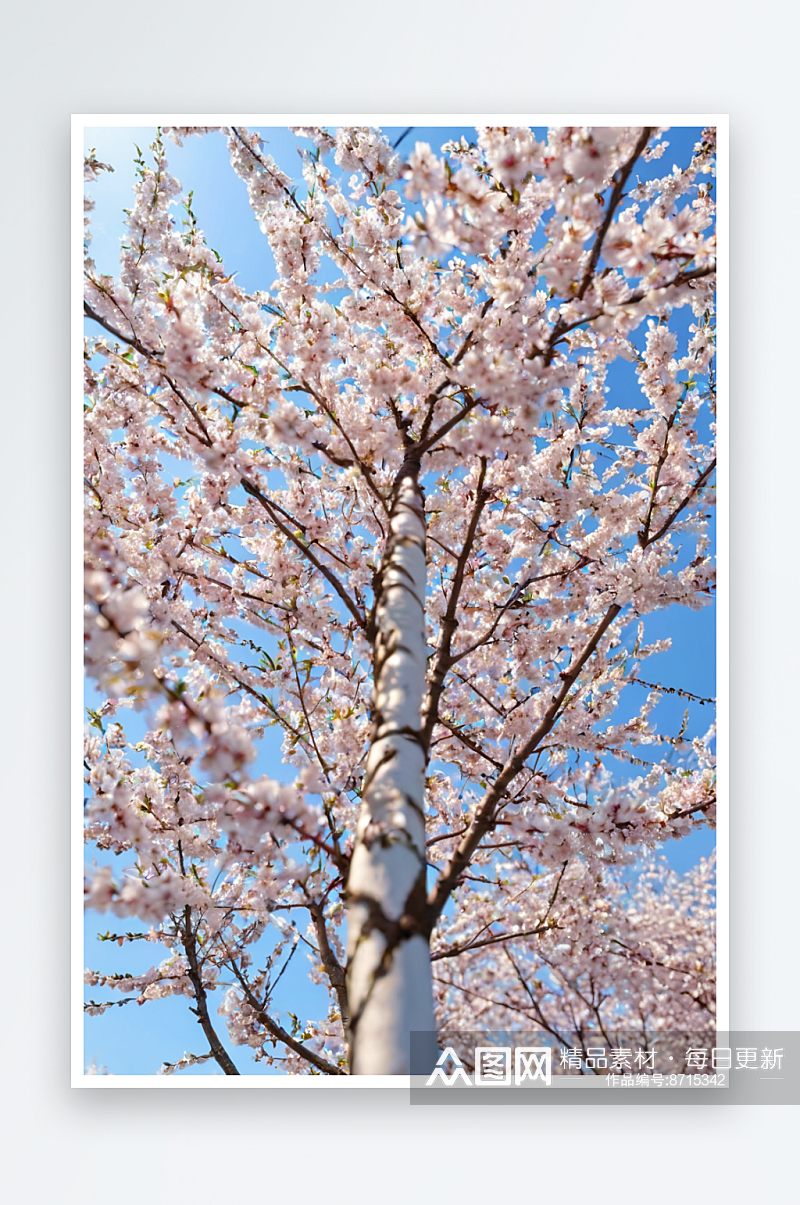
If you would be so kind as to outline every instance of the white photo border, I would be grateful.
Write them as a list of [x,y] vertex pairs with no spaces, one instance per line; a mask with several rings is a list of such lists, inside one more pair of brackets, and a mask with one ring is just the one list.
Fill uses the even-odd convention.
[[729,192],[729,118],[727,114],[599,113],[461,113],[205,114],[163,113],[73,114],[71,121],[71,334],[70,397],[71,401],[70,500],[71,563],[70,593],[71,887],[71,1086],[98,1088],[228,1089],[255,1088],[335,1089],[384,1088],[408,1091],[412,1082],[409,1075],[328,1077],[281,1074],[226,1076],[103,1075],[85,1074],[83,992],[84,956],[82,883],[84,867],[82,742],[84,725],[82,629],[83,598],[81,550],[83,543],[82,514],[83,352],[84,321],[82,301],[83,255],[83,135],[86,127],[247,125],[257,127],[364,125],[383,126],[525,125],[532,126],[634,125],[715,127],[717,132],[717,373],[718,389],[717,552],[718,574],[716,625],[717,677],[717,765],[718,807],[716,837],[716,882],[717,1030],[724,1032],[730,1029],[730,851],[729,806],[730,707],[729,690],[730,483],[729,262],[730,203]]

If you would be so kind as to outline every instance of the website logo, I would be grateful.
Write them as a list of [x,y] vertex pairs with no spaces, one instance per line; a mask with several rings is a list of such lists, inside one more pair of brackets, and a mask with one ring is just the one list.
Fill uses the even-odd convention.
[[[474,1077],[471,1079],[460,1057],[452,1047],[447,1047],[440,1056],[434,1070],[426,1082],[426,1088],[439,1079],[447,1088],[458,1082],[470,1086],[515,1086],[538,1081],[550,1087],[552,1074],[552,1051],[546,1047],[474,1047]],[[452,1066],[449,1072],[444,1069],[448,1063]]]

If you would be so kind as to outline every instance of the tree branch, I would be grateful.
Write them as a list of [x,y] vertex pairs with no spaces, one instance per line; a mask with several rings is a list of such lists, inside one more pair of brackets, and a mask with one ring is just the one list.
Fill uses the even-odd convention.
[[469,829],[430,893],[427,908],[427,923],[431,932],[460,876],[464,872],[483,837],[493,827],[510,785],[528,758],[554,726],[569,692],[582,669],[594,652],[603,636],[622,609],[616,602],[609,607],[580,655],[562,676],[562,684],[535,730],[514,756],[509,758],[502,772],[488,790],[477,810]]
[[659,480],[661,471],[668,457],[670,434],[679,412],[676,408],[666,421],[666,429],[664,445],[656,464],[651,490],[651,495],[643,529],[639,536],[639,542],[642,547],[646,547],[648,543],[651,523],[656,504],[656,497],[659,487]]
[[481,516],[490,495],[484,488],[487,468],[487,457],[481,457],[479,474],[475,492],[475,500],[462,548],[455,567],[445,613],[441,621],[439,641],[429,678],[427,693],[422,716],[422,733],[425,752],[429,749],[431,736],[436,723],[446,675],[451,663],[452,640],[458,624],[457,615],[458,604],[464,580],[466,568],[476,537]]
[[[134,335],[128,337],[95,312],[84,299],[84,315],[99,325],[109,333],[153,363],[159,370],[172,388],[185,403],[186,401],[169,376],[160,361],[161,355],[148,348]],[[234,407],[242,408],[247,402],[235,399],[225,390],[213,387],[208,390],[218,396]],[[195,413],[194,418],[199,421]]]
[[468,942],[458,946],[450,947],[445,950],[432,952],[431,962],[456,956],[470,951],[499,943],[512,941],[521,938],[552,931],[558,927],[552,924],[542,924],[535,928],[522,930],[512,933],[505,933],[491,936],[480,940]]
[[216,1061],[226,1075],[236,1075],[240,1074],[224,1048],[213,1026],[208,1012],[206,991],[202,979],[202,973],[198,964],[196,937],[191,925],[192,910],[188,904],[184,910],[184,923],[181,931],[183,944],[189,965],[189,976],[194,992],[197,1008],[192,1010],[197,1016],[209,1044],[210,1049]]
[[259,1020],[273,1037],[282,1042],[286,1047],[324,1073],[331,1075],[343,1075],[348,1073],[331,1063],[298,1041],[267,1013],[254,994],[235,961],[231,959],[227,964],[238,980],[247,1001],[255,1011]]
[[436,721],[449,732],[467,748],[493,765],[498,769],[502,770],[504,764],[487,754],[482,748],[460,729],[445,719],[437,716]]
[[644,539],[644,533],[640,533],[639,540],[640,545],[645,548],[659,540],[669,529],[694,496],[705,484],[707,480],[716,468],[716,459],[715,457],[694,484],[689,492],[656,533],[648,538]]
[[366,619],[360,612],[343,585],[332,571],[320,561],[306,544],[301,540],[279,519],[271,502],[259,488],[242,476],[242,486],[247,493],[259,502],[277,528],[327,580],[361,628],[366,628]]
[[577,293],[577,299],[582,300],[591,281],[600,258],[603,242],[612,222],[616,210],[622,198],[624,189],[633,167],[646,147],[653,130],[653,127],[644,127],[633,152],[629,159],[616,173],[617,179],[609,201],[605,216],[597,234],[586,270]]
[[346,1032],[350,1023],[348,995],[345,970],[339,962],[330,944],[323,909],[317,900],[309,900],[308,906],[314,925],[317,937],[320,956],[328,978],[335,992],[343,1025]]

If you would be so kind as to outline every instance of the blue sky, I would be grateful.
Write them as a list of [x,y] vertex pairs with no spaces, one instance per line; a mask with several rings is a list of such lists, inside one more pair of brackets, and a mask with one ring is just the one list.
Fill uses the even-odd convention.
[[[217,134],[186,139],[183,148],[165,140],[170,170],[193,195],[192,208],[210,246],[214,247],[245,289],[265,288],[276,276],[269,247],[252,214],[244,185],[231,170],[224,138]],[[174,1062],[187,1050],[204,1054],[207,1044],[184,998],[139,1005],[131,1003],[87,1020],[85,1062],[96,1061],[117,1073],[153,1073],[165,1059]],[[97,158],[116,168],[89,187],[96,206],[93,216],[91,252],[100,272],[116,276],[124,212],[131,205],[136,143],[147,161],[155,127],[96,127],[85,130],[85,149],[94,148]],[[642,677],[707,697],[715,695],[715,613],[711,606],[695,611],[674,607],[647,617],[646,636],[649,640],[670,636],[673,649],[643,663]],[[104,973],[139,973],[168,952],[161,947],[142,943],[120,947],[111,942],[97,943],[96,933],[142,926],[89,912],[85,924],[85,964]],[[327,993],[298,975],[286,976],[279,986],[274,1002],[277,1009],[290,1008],[302,1018],[323,1015],[327,1007]],[[261,127],[268,150],[285,170],[300,179],[299,139],[287,129]],[[714,848],[713,833],[703,832],[664,846],[664,852],[676,870],[686,870]],[[666,174],[673,162],[686,163],[700,132],[695,128],[672,128],[664,137],[670,144],[664,156],[644,174]],[[452,137],[475,137],[470,127],[415,127],[399,146],[406,154],[417,141],[429,142],[435,150]],[[268,729],[260,752],[259,769],[276,777],[290,777],[281,763],[280,735]],[[653,716],[660,730],[676,732],[687,704],[676,696],[664,695]],[[691,705],[688,736],[704,733],[712,720],[712,708]],[[257,1070],[247,1049],[231,1048],[240,1071]],[[692,319],[689,309],[675,312],[672,324],[681,338]],[[633,712],[644,702],[647,691],[629,688],[625,697]],[[220,1070],[211,1062],[179,1074],[216,1074]],[[118,996],[104,988],[87,989],[87,997],[104,1000]],[[101,700],[90,686],[86,702],[92,708]],[[404,127],[386,131],[393,142],[403,131]],[[222,994],[211,996],[212,1018]],[[142,720],[130,713],[132,734]],[[295,956],[295,966],[306,958],[301,948]],[[224,1041],[225,1025],[219,1017],[219,1031]]]

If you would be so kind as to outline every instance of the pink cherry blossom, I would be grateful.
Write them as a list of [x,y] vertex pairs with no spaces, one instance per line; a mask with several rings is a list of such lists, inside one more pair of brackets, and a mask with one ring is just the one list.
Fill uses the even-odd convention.
[[[668,643],[648,638],[649,615],[676,605],[696,609],[713,601],[714,203],[703,179],[713,168],[714,130],[704,130],[690,162],[657,180],[644,168],[663,154],[665,128],[553,128],[540,140],[528,128],[490,127],[436,150],[418,141],[405,162],[379,129],[300,127],[302,173],[269,157],[260,133],[233,126],[165,129],[170,138],[221,137],[275,262],[277,278],[248,294],[185,213],[160,135],[137,179],[117,278],[100,275],[86,248],[85,461],[86,667],[105,701],[91,711],[85,746],[87,842],[107,860],[86,868],[86,906],[147,928],[111,936],[166,946],[167,959],[112,981],[89,968],[86,982],[148,1005],[169,994],[190,999],[209,1047],[164,1063],[165,1074],[213,1058],[226,1075],[238,1073],[228,1042],[293,1073],[404,1073],[411,1029],[438,1029],[439,1035],[536,1023],[556,1035],[579,1022],[683,1035],[714,1026],[713,862],[679,877],[658,856],[662,846],[714,822],[717,804],[711,719],[702,738],[659,720],[659,700],[683,694],[696,726],[712,705],[646,666]],[[289,1022],[271,999],[279,976],[296,974],[305,953],[309,978],[330,993],[325,1016]],[[281,766],[262,753],[272,733],[282,737]],[[88,157],[85,178],[94,186],[107,166]],[[93,1014],[121,1001],[89,1002]]]

